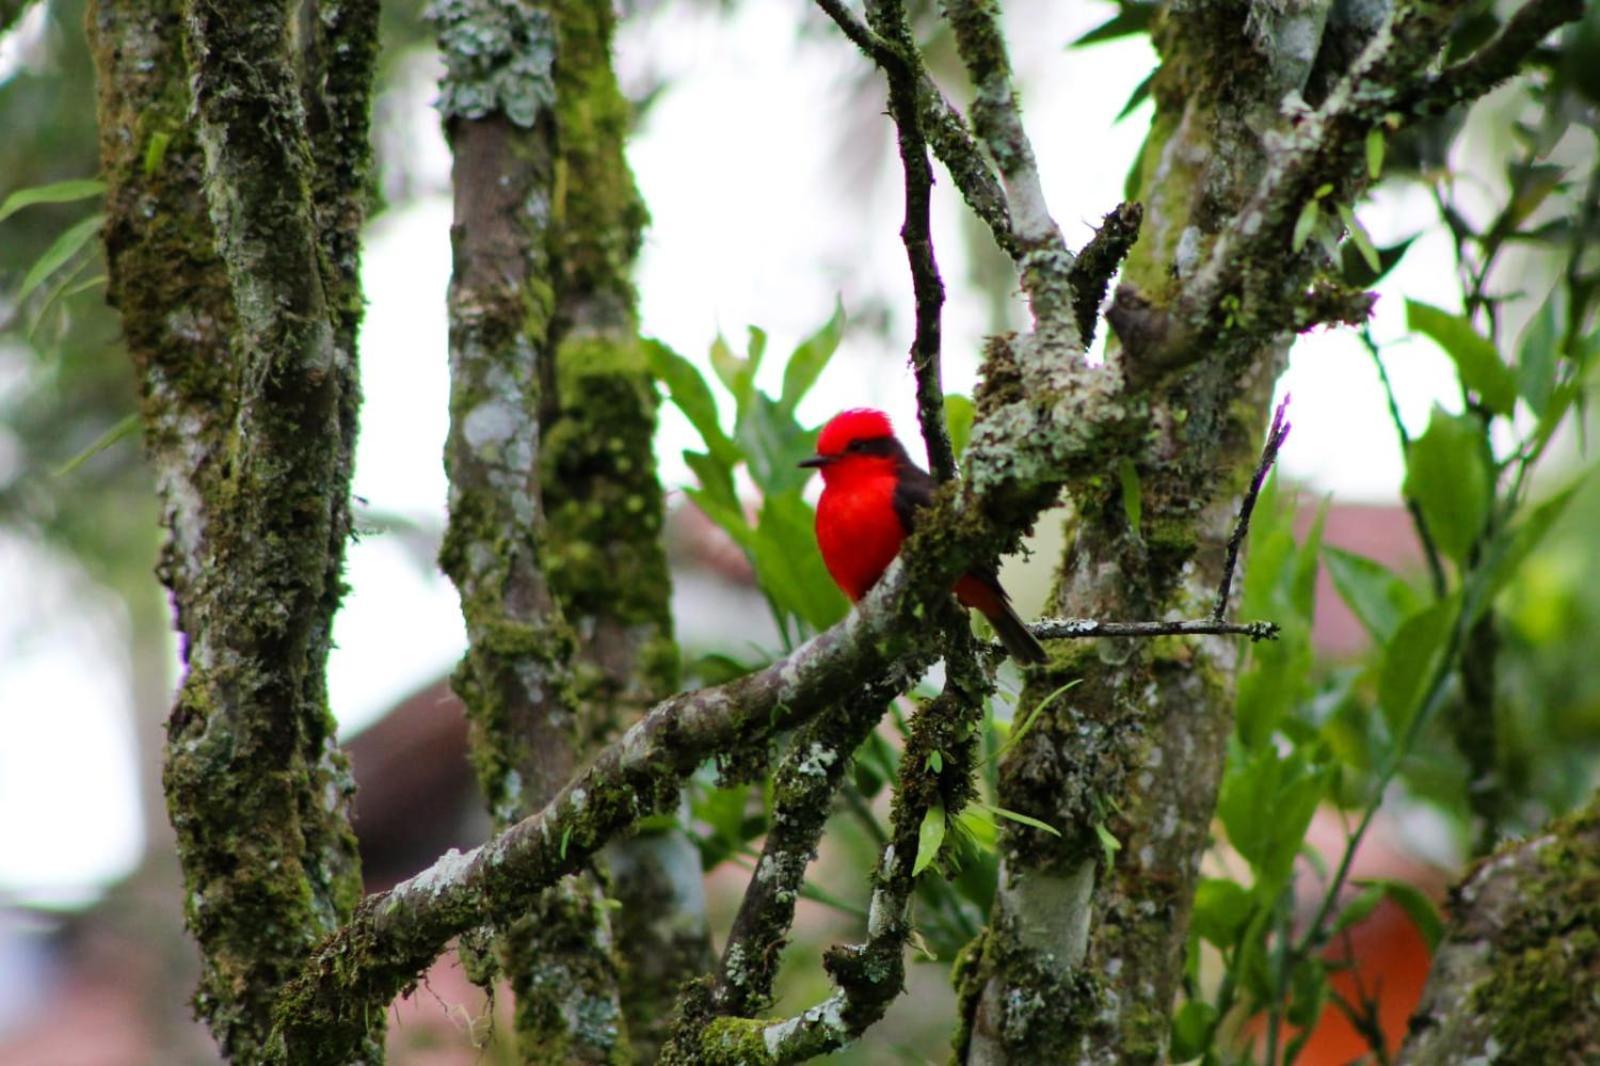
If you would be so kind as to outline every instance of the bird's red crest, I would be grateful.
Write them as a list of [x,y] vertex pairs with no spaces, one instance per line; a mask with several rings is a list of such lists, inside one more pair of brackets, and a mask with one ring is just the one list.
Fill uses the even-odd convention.
[[819,455],[833,456],[842,454],[852,441],[893,436],[893,427],[887,415],[880,410],[869,408],[856,408],[843,411],[830,420],[820,432],[817,444],[817,451]]

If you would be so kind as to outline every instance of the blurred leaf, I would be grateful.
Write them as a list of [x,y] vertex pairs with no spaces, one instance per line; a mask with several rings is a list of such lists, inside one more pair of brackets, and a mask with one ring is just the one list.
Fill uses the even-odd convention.
[[1274,746],[1266,746],[1235,762],[1226,773],[1217,809],[1230,841],[1256,872],[1257,878],[1252,890],[1256,900],[1265,903],[1276,899],[1279,889],[1285,884],[1316,807],[1325,792],[1328,779],[1326,772],[1312,766],[1303,748],[1282,757]]
[[1297,253],[1303,249],[1320,219],[1320,208],[1317,199],[1311,199],[1304,204],[1298,216],[1292,233],[1291,250]]
[[[1061,836],[1060,832],[1052,826],[1038,819],[1022,813],[989,804],[982,804],[994,816],[1019,824],[1046,832],[1057,837]],[[1119,842],[1115,847],[1121,847]]]
[[996,850],[998,840],[998,828],[990,812],[981,804],[968,804],[957,817],[957,826],[982,850],[991,852]]
[[105,218],[104,214],[96,214],[83,219],[62,233],[57,238],[34,263],[27,273],[18,292],[17,301],[22,303],[45,280],[84,247],[98,232]]
[[781,395],[778,406],[791,415],[812,387],[836,351],[841,339],[845,323],[845,317],[842,302],[836,300],[834,312],[826,323],[794,349],[785,365]]
[[1184,1062],[1202,1057],[1210,1046],[1218,1018],[1217,1009],[1205,1001],[1192,999],[1185,1002],[1173,1017],[1170,1054],[1169,1059],[1173,1062]]
[[1153,70],[1136,86],[1112,123],[1119,123],[1135,111],[1149,96],[1157,71]]
[[1369,266],[1363,253],[1350,244],[1342,247],[1339,261],[1344,279],[1350,284],[1361,287],[1371,286],[1391,271],[1402,259],[1416,238],[1412,237],[1392,246],[1377,249],[1379,268],[1375,273]]
[[685,415],[700,435],[710,453],[717,462],[730,469],[739,462],[739,453],[721,428],[718,418],[716,404],[709,387],[700,373],[692,364],[659,341],[648,340],[645,345],[651,373],[665,385],[672,401]]
[[742,514],[736,493],[731,469],[709,454],[685,450],[682,455],[686,463],[695,475],[703,494],[713,500],[719,507]]
[[747,553],[752,550],[754,534],[744,516],[742,509],[722,503],[712,494],[700,489],[685,487],[685,495],[715,524],[732,538]]
[[[1313,1027],[1321,1015],[1328,998],[1328,991],[1325,966],[1320,957],[1313,956],[1300,959],[1290,976],[1290,1002],[1286,1016],[1290,1024],[1305,1031]],[[1284,1060],[1291,1063],[1295,1057],[1291,1054]]]
[[1136,0],[1123,0],[1116,15],[1072,41],[1067,48],[1080,48],[1132,35],[1148,32],[1157,8],[1157,4],[1140,2]]
[[1368,884],[1357,896],[1342,908],[1328,935],[1330,939],[1355,926],[1370,916],[1384,896],[1383,890],[1380,886]]
[[1373,560],[1332,546],[1324,546],[1323,558],[1338,594],[1379,646],[1387,643],[1402,620],[1415,612],[1418,606],[1416,593],[1407,583],[1385,567]]
[[50,184],[35,186],[15,191],[0,204],[0,223],[27,206],[72,202],[100,195],[105,191],[105,183],[96,179],[70,179]]
[[754,390],[743,407],[735,432],[735,437],[753,479],[762,492],[767,495],[800,490],[812,472],[799,467],[797,463],[813,453],[815,437],[796,422],[791,412],[784,409],[759,390]]
[[1365,151],[1366,161],[1369,178],[1373,181],[1377,181],[1381,175],[1385,151],[1385,137],[1381,127],[1375,127],[1368,132],[1365,143]]
[[1412,921],[1423,938],[1431,955],[1436,950],[1444,932],[1444,923],[1433,901],[1413,885],[1401,881],[1380,879],[1361,881],[1370,891],[1375,889],[1402,908]]
[[1406,303],[1408,328],[1426,335],[1436,342],[1456,364],[1463,385],[1479,395],[1488,408],[1498,414],[1509,414],[1515,402],[1516,384],[1508,367],[1503,363],[1495,346],[1478,332],[1469,320],[1424,303],[1408,299]]
[[1558,339],[1554,293],[1545,300],[1524,329],[1518,347],[1516,378],[1518,391],[1536,415],[1543,416],[1548,408],[1552,392],[1555,387]]
[[[1096,822],[1094,828],[1100,845],[1105,866],[1109,868],[1114,865],[1115,857],[1122,847],[1121,841],[1102,823]],[[1043,823],[1039,823],[1040,827],[1047,828]]]
[[66,477],[92,458],[124,438],[137,433],[140,426],[140,416],[135,412],[125,417],[109,429],[80,453],[57,468],[52,475],[56,477]]
[[1373,244],[1369,234],[1348,205],[1340,204],[1338,208],[1339,215],[1349,233],[1350,239],[1365,262],[1375,275],[1382,271],[1382,266],[1378,251]]
[[1197,935],[1220,949],[1231,947],[1251,916],[1254,905],[1250,893],[1240,885],[1230,880],[1208,878],[1201,881],[1195,893],[1192,927]]
[[1515,575],[1522,564],[1547,535],[1595,468],[1590,468],[1573,483],[1552,495],[1530,510],[1509,530],[1500,535],[1506,541],[1503,549],[1490,561],[1485,602],[1492,601]]
[[1286,713],[1309,695],[1313,654],[1310,638],[1318,555],[1327,505],[1320,508],[1303,546],[1296,546],[1292,525],[1295,505],[1281,496],[1275,474],[1258,503],[1249,536],[1250,566],[1245,570],[1242,616],[1274,619],[1280,626],[1279,640],[1250,645],[1248,665],[1239,680],[1236,702],[1236,734],[1248,749],[1268,744]]
[[1424,435],[1412,443],[1407,456],[1407,470],[1404,486],[1405,495],[1417,501],[1427,521],[1430,532],[1440,549],[1462,566],[1483,531],[1491,505],[1491,477],[1481,423],[1470,416],[1457,416],[1435,407]]
[[942,804],[935,803],[927,809],[920,824],[918,838],[918,847],[913,866],[912,877],[918,876],[937,858],[946,834],[945,812]]
[[1393,743],[1401,743],[1421,705],[1428,684],[1436,670],[1459,612],[1459,592],[1413,615],[1402,623],[1384,651],[1378,689],[1379,702]]
[[719,379],[734,397],[741,415],[754,391],[754,376],[757,369],[759,356],[764,349],[764,336],[760,344],[755,345],[755,358],[749,359],[736,355],[720,334],[714,340],[710,349],[710,362]]
[[1560,188],[1567,171],[1567,167],[1546,163],[1524,163],[1519,160],[1510,163],[1508,167],[1511,188],[1515,191],[1515,197],[1506,207],[1496,228],[1514,232],[1554,191]]
[[1131,459],[1123,457],[1119,464],[1118,471],[1124,516],[1131,534],[1136,538],[1141,535],[1142,509],[1142,491],[1138,473]]
[[960,394],[946,394],[944,398],[944,406],[947,432],[950,438],[954,455],[959,462],[968,444],[975,413],[975,407],[970,399]]
[[838,621],[848,611],[848,604],[826,570],[815,541],[813,510],[796,491],[766,496],[751,543],[752,561],[763,589],[781,606],[819,631]]

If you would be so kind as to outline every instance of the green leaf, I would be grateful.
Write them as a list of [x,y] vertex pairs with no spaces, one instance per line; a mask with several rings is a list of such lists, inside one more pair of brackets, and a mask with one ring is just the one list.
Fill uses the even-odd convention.
[[840,342],[846,321],[842,303],[836,300],[834,312],[827,322],[794,349],[785,365],[779,407],[791,414],[814,384],[835,353]]
[[1188,1000],[1177,1012],[1173,1018],[1169,1062],[1185,1062],[1203,1057],[1210,1046],[1219,1017],[1215,1006],[1200,1000]]
[[752,478],[765,495],[802,489],[812,471],[798,467],[799,462],[813,453],[816,435],[798,425],[792,414],[758,390],[753,390],[742,410],[734,434]]
[[1014,747],[1018,744],[1036,722],[1042,713],[1047,708],[1060,696],[1082,682],[1083,678],[1076,678],[1060,686],[1034,705],[1020,725],[1012,730],[1005,741],[989,761],[998,762]]
[[975,407],[970,399],[960,394],[946,394],[944,398],[944,406],[947,432],[950,438],[953,452],[958,461],[964,453],[970,439],[970,435],[975,413]]
[[1317,199],[1307,200],[1297,218],[1292,235],[1291,246],[1292,251],[1298,253],[1303,249],[1313,232],[1318,222],[1320,215],[1320,209]]
[[52,244],[35,262],[27,273],[18,292],[17,301],[22,302],[45,280],[74,256],[96,235],[105,219],[104,214],[95,214],[80,221],[58,236]]
[[1142,2],[1124,2],[1119,5],[1118,13],[1105,22],[1083,34],[1069,44],[1067,48],[1080,48],[1132,35],[1148,32],[1156,10],[1156,5]]
[[1060,838],[1061,834],[1057,829],[1042,821],[1025,814],[990,804],[982,804],[988,811],[997,817],[1049,833]]
[[1516,383],[1509,368],[1502,361],[1494,345],[1477,331],[1469,320],[1424,303],[1406,300],[1408,328],[1431,338],[1455,363],[1463,385],[1478,395],[1489,409],[1499,414],[1510,414],[1516,400]]
[[742,514],[742,509],[737,497],[731,469],[707,453],[685,450],[682,454],[685,461],[698,480],[701,491],[724,509]]
[[1555,385],[1559,342],[1556,321],[1555,298],[1554,293],[1545,300],[1524,329],[1518,347],[1516,375],[1518,391],[1535,414],[1542,417],[1548,408]]
[[764,500],[748,550],[763,591],[784,609],[800,618],[817,631],[827,628],[846,615],[849,605],[827,572],[816,544],[814,532],[814,512],[796,490],[767,496]]
[[1429,681],[1436,670],[1459,612],[1459,592],[1413,615],[1402,623],[1384,652],[1379,679],[1378,697],[1393,743],[1400,743],[1418,712]]
[[1444,923],[1433,901],[1413,885],[1405,882],[1393,880],[1376,880],[1364,883],[1380,888],[1385,896],[1401,907],[1412,921],[1423,938],[1430,953],[1436,950],[1444,934]]
[[143,170],[146,177],[154,175],[161,167],[164,162],[172,137],[167,130],[156,130],[152,134],[146,147],[143,162]]
[[1370,179],[1374,181],[1378,180],[1382,172],[1386,143],[1384,135],[1381,127],[1375,127],[1368,132],[1365,143],[1365,151],[1368,174]]
[[918,847],[913,866],[912,876],[916,877],[935,861],[943,844],[946,833],[946,825],[945,812],[942,804],[935,803],[927,809],[920,824],[918,838]]
[[72,202],[101,195],[106,189],[105,183],[96,179],[70,179],[64,181],[17,190],[0,203],[0,223],[22,209],[33,205]]
[[1391,271],[1402,259],[1414,241],[1414,236],[1394,245],[1376,249],[1380,267],[1375,271],[1369,267],[1364,254],[1349,242],[1342,247],[1339,260],[1343,277],[1351,285],[1363,287],[1371,286]]
[[741,415],[754,390],[753,382],[756,366],[751,360],[736,355],[723,337],[719,334],[712,343],[709,353],[710,363],[718,378],[733,396]]
[[1130,115],[1149,97],[1157,71],[1153,70],[1135,87],[1119,112],[1113,119],[1113,123],[1119,123]]
[[1417,501],[1427,521],[1431,535],[1442,551],[1463,566],[1482,533],[1492,504],[1490,463],[1482,423],[1470,416],[1457,416],[1435,407],[1425,434],[1412,443],[1408,453],[1404,495]]
[[968,804],[957,817],[957,826],[981,849],[988,852],[995,852],[998,842],[998,829],[992,815],[980,804]]
[[80,453],[60,466],[52,472],[56,478],[68,476],[89,460],[125,437],[135,434],[139,430],[140,421],[138,413],[126,415]]
[[1368,233],[1350,208],[1341,203],[1338,207],[1339,214],[1349,233],[1350,239],[1355,245],[1368,267],[1376,274],[1382,269],[1380,257]]
[[933,749],[928,752],[925,761],[925,768],[935,774],[942,773],[943,764],[942,753],[937,749]]
[[1131,533],[1136,537],[1140,536],[1142,515],[1142,492],[1138,472],[1131,459],[1125,457],[1120,460],[1118,470],[1124,515]]
[[1376,561],[1330,546],[1324,546],[1323,559],[1338,594],[1379,646],[1387,643],[1402,620],[1415,612],[1419,606],[1416,593],[1406,582]]
[[1275,746],[1267,745],[1250,754],[1245,760],[1232,760],[1225,775],[1217,812],[1235,849],[1250,863],[1257,875],[1252,891],[1257,903],[1271,904],[1287,880],[1316,807],[1324,795],[1329,777],[1325,769],[1313,767],[1302,749],[1281,757]]
[[1368,884],[1357,896],[1342,908],[1329,933],[1330,938],[1335,937],[1365,920],[1375,909],[1384,896],[1381,886]]
[[646,340],[645,345],[650,370],[653,376],[664,384],[672,401],[684,414],[700,435],[710,453],[717,462],[730,469],[741,460],[738,451],[721,428],[713,395],[705,380],[695,366],[660,341]]
[[1119,839],[1102,823],[1097,822],[1094,826],[1097,838],[1100,844],[1105,865],[1109,868],[1114,865],[1115,855],[1123,847]]
[[1226,949],[1232,946],[1250,918],[1255,906],[1249,891],[1231,880],[1202,879],[1195,893],[1192,928],[1197,935],[1220,949]]
[[1576,482],[1555,493],[1525,513],[1523,518],[1508,531],[1502,534],[1504,545],[1493,556],[1488,567],[1487,593],[1484,602],[1492,601],[1516,573],[1520,566],[1537,547],[1555,524],[1593,469],[1579,476]]
[[[1320,958],[1314,956],[1302,959],[1294,966],[1290,979],[1291,993],[1287,1016],[1289,1023],[1305,1032],[1317,1023],[1328,1000],[1328,990],[1325,965]],[[1285,1061],[1295,1061],[1291,1055]]]

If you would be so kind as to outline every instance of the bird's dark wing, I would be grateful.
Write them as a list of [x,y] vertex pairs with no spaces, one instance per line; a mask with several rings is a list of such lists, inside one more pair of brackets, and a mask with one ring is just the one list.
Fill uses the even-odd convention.
[[[902,453],[897,481],[892,500],[892,505],[904,532],[909,536],[916,525],[916,512],[930,505],[936,484],[930,475]],[[994,588],[1003,600],[1007,598],[998,583],[998,573],[995,565],[979,565],[970,567],[968,573]]]

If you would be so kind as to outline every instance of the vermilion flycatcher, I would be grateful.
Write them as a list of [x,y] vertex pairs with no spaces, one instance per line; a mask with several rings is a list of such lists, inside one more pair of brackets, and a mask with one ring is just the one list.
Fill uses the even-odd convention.
[[[894,435],[889,418],[879,410],[860,408],[843,411],[828,422],[819,435],[816,454],[798,465],[820,469],[825,486],[816,512],[816,533],[821,555],[833,579],[854,603],[873,586],[899,552],[904,539],[914,528],[917,511],[931,502],[934,480],[912,461]],[[992,566],[970,568],[953,586],[959,603],[983,612],[1011,656],[1023,664],[1046,661],[1045,651],[1012,608]]]

